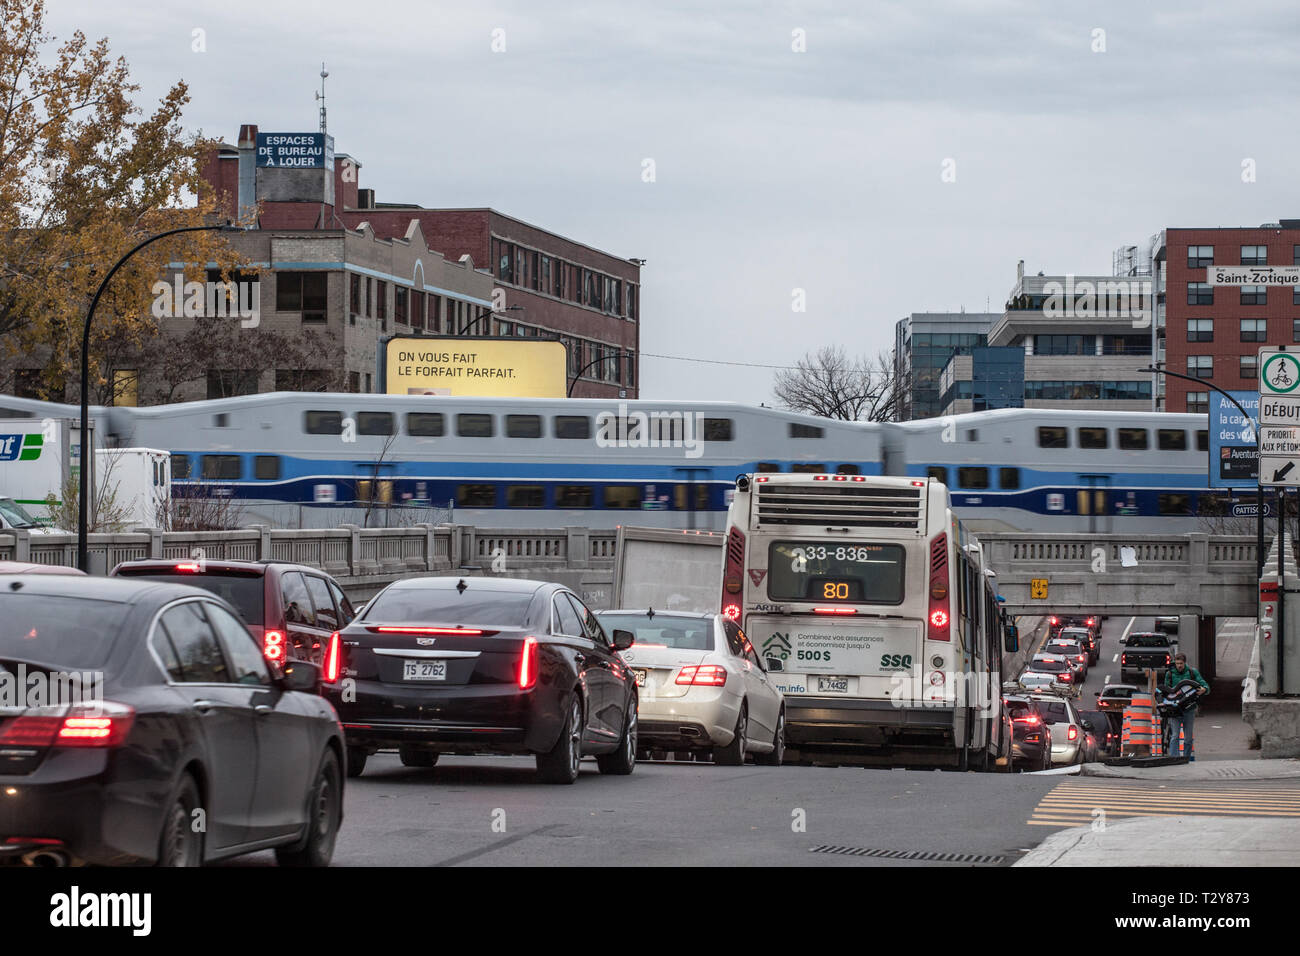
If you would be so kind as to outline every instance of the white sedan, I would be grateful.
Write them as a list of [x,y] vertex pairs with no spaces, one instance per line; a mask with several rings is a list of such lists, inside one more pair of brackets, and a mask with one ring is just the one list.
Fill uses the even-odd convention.
[[636,636],[632,646],[620,654],[635,675],[640,691],[638,736],[643,750],[709,752],[718,764],[735,766],[743,764],[748,753],[761,765],[780,765],[785,749],[785,719],[783,697],[739,625],[720,614],[615,610],[596,613],[605,631],[628,630]]

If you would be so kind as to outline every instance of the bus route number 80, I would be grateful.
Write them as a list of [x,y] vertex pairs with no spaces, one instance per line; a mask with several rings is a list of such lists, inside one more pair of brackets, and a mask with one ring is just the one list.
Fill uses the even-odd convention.
[[848,583],[843,581],[825,581],[822,586],[822,597],[826,599],[839,600],[848,600],[850,589]]

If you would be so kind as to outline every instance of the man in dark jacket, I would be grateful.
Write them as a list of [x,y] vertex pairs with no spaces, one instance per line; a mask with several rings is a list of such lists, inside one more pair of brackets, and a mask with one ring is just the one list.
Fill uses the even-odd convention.
[[[1199,698],[1209,692],[1209,685],[1197,669],[1187,667],[1185,654],[1180,652],[1175,655],[1173,666],[1166,671],[1162,683],[1164,690],[1171,690],[1184,681],[1190,680],[1199,685],[1192,702],[1184,707],[1181,712],[1168,717],[1170,732],[1169,754],[1187,754],[1189,761],[1195,760],[1193,748],[1193,726]],[[1183,749],[1180,751],[1179,736],[1180,729],[1184,733]]]

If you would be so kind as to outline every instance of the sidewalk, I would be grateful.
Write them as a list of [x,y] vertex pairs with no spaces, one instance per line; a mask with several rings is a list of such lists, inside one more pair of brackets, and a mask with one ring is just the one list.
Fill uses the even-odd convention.
[[1084,764],[1079,770],[1079,776],[1135,779],[1168,782],[1199,782],[1233,780],[1265,780],[1300,779],[1300,759],[1261,760],[1256,757],[1241,759],[1199,759],[1193,763],[1145,768],[1129,766],[1109,766],[1099,763]]
[[[1051,835],[1014,866],[1156,866],[1167,867],[1262,866],[1300,866],[1300,820],[1199,816],[1168,816],[1123,820],[1096,831],[1089,826],[1060,831]],[[1182,767],[1159,768],[1173,771]]]

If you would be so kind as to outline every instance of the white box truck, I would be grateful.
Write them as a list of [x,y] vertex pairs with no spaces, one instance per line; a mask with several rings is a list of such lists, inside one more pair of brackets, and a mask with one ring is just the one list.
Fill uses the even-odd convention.
[[80,449],[78,423],[74,419],[21,418],[17,419],[0,419],[0,499],[7,499],[11,506],[0,511],[0,530],[25,526],[24,514],[46,528],[51,528],[46,501],[51,493],[58,502],[64,490],[77,475],[80,467]]
[[117,448],[96,450],[97,474],[106,498],[112,495],[116,513],[124,531],[158,529],[167,530],[171,499],[170,453],[164,450],[148,448]]
[[611,608],[665,611],[716,612],[720,609],[724,534],[718,532],[627,527],[620,527],[617,532]]

